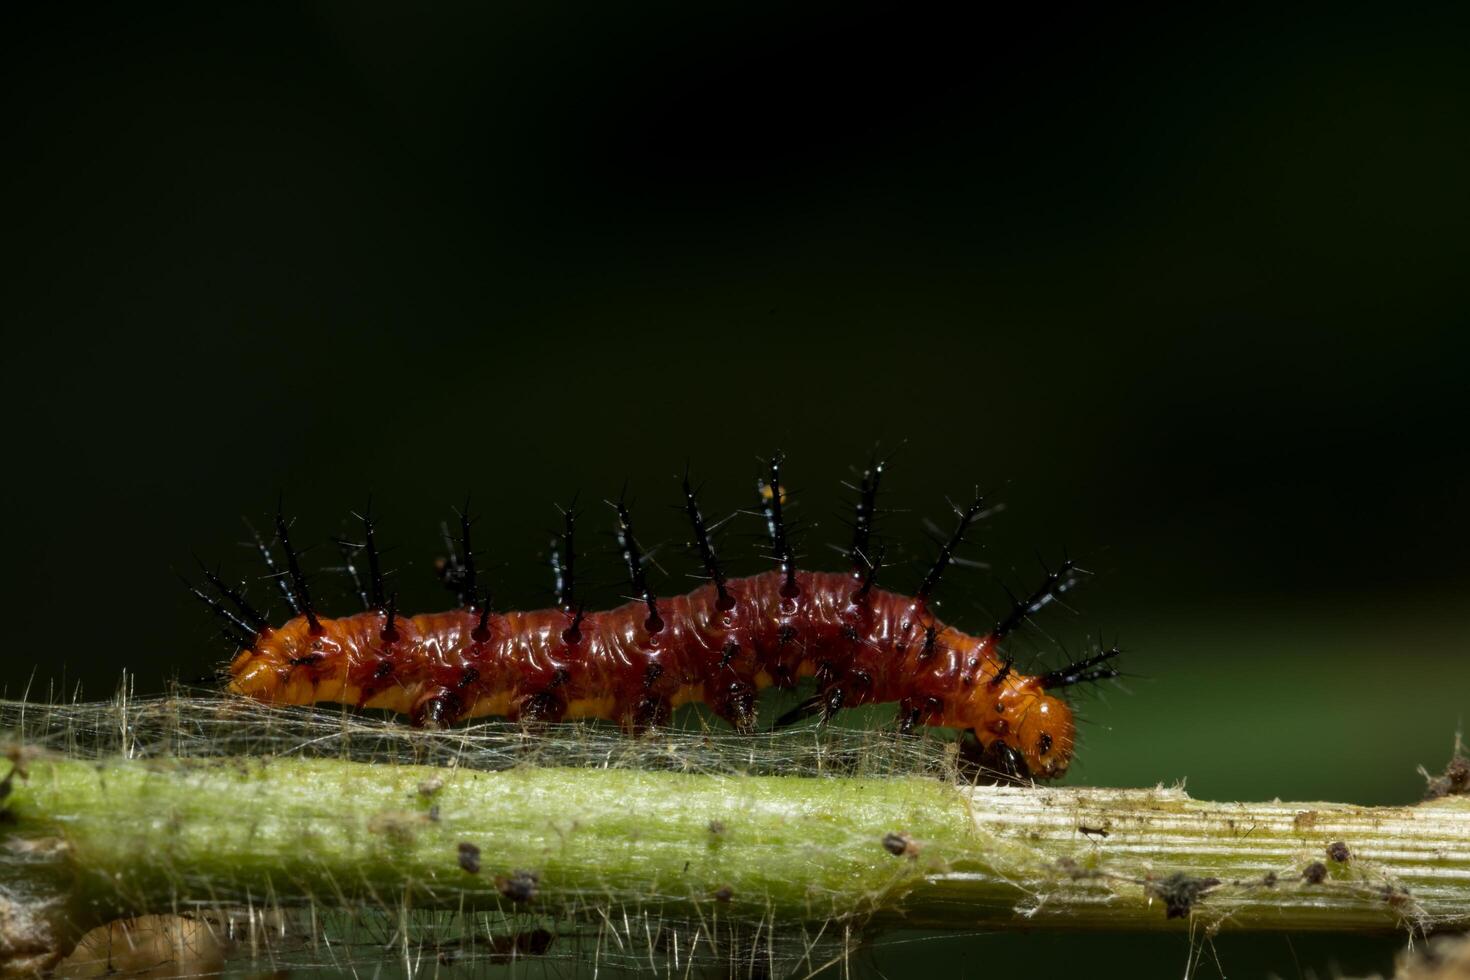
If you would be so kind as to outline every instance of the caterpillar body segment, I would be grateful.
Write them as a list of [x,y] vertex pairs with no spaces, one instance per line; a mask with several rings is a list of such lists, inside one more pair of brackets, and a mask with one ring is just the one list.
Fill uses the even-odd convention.
[[[798,570],[778,453],[757,485],[775,568],[743,579],[726,575],[687,472],[683,481],[684,508],[708,582],[684,595],[658,596],[651,590],[625,496],[614,502],[618,543],[634,599],[613,610],[589,611],[576,597],[575,509],[562,510],[564,530],[552,543],[558,605],[532,611],[496,611],[478,587],[467,505],[460,513],[458,542],[443,528],[449,556],[438,563],[439,576],[461,602],[456,610],[407,617],[398,610],[396,593],[386,592],[371,517],[363,514],[364,543],[338,543],[366,554],[369,576],[366,589],[350,563],[355,591],[371,601],[367,612],[328,618],[314,605],[285,519],[277,513],[275,542],[255,537],[255,547],[295,616],[275,628],[214,572],[204,571],[218,597],[190,585],[240,647],[228,668],[230,691],[265,702],[302,705],[326,702],[401,712],[417,726],[437,727],[488,715],[535,723],[588,717],[613,721],[634,732],[664,723],[675,706],[700,702],[741,732],[756,730],[758,691],[767,687],[789,688],[814,677],[818,693],[778,720],[778,725],[865,704],[897,702],[900,731],[923,725],[959,728],[971,734],[961,752],[1004,777],[1050,779],[1064,774],[1074,754],[1074,713],[1054,690],[1117,676],[1115,647],[1039,675],[1025,675],[999,647],[1008,635],[1075,585],[1081,571],[1068,559],[981,637],[965,633],[935,618],[929,600],[975,521],[989,512],[980,493],[956,512],[957,523],[913,597],[877,587],[885,547],[872,536],[882,462],[865,470],[859,488],[849,570],[834,573]],[[286,552],[282,563],[272,553],[276,543]]]
[[850,573],[772,572],[723,582],[734,604],[724,609],[715,583],[658,602],[658,629],[650,631],[649,605],[639,600],[608,611],[582,613],[573,632],[573,615],[561,609],[497,613],[468,609],[392,619],[388,610],[317,619],[317,628],[303,615],[261,633],[230,664],[230,690],[262,701],[291,704],[332,702],[400,712],[420,726],[448,725],[465,718],[499,716],[536,722],[591,717],[618,722],[631,732],[662,722],[676,705],[700,701],[740,731],[755,728],[757,691],[770,685],[789,689],[805,677],[816,677],[825,703],[841,707],[899,701],[901,718],[913,723],[969,729],[992,756],[1003,746],[1025,765],[1022,774],[1041,779],[1060,777],[1070,762],[1075,733],[1072,712],[1065,702],[1048,692],[1047,676],[1026,676],[1008,668],[992,637],[973,637],[933,619],[920,600],[874,587],[861,594]]

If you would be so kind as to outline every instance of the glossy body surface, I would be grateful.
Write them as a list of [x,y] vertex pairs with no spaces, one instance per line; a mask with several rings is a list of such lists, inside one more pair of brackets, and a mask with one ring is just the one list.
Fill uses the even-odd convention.
[[1072,758],[1075,729],[1068,704],[1047,693],[1048,677],[1020,675],[996,649],[998,636],[974,637],[940,623],[921,599],[863,586],[849,573],[773,572],[725,581],[725,602],[713,584],[657,601],[655,613],[644,601],[578,616],[561,609],[495,613],[473,608],[394,619],[382,610],[335,618],[297,616],[278,628],[263,628],[230,664],[230,690],[258,700],[290,704],[332,702],[401,712],[419,726],[440,726],[471,717],[502,716],[527,722],[599,717],[636,731],[666,721],[673,706],[700,701],[740,731],[754,731],[757,693],[763,686],[793,687],[802,677],[816,677],[819,693],[813,704],[824,714],[863,704],[898,702],[900,727],[918,724],[971,729],[989,758],[1002,758],[1014,773],[1043,779],[1061,776]]

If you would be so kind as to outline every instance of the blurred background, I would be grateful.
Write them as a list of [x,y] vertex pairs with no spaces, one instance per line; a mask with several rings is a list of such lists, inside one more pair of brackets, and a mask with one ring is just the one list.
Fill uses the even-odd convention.
[[[502,608],[549,604],[548,533],[578,492],[593,579],[609,603],[622,592],[603,500],[628,484],[665,593],[690,587],[676,480],[689,461],[713,513],[750,507],[760,457],[785,449],[810,565],[837,568],[851,468],[888,452],[892,587],[912,587],[929,555],[923,524],[979,484],[1005,503],[969,556],[992,564],[946,581],[944,616],[978,631],[1065,550],[1095,575],[1016,646],[1051,663],[1102,635],[1125,646],[1128,678],[1084,697],[1086,741],[1073,783],[1185,782],[1197,797],[1411,801],[1423,790],[1416,766],[1442,767],[1470,705],[1470,461],[1465,438],[1470,75],[1463,8],[1140,16],[1115,10],[957,13],[911,4],[445,4],[434,7],[322,4],[41,10],[4,15],[6,351],[8,617],[0,684],[11,697],[109,696],[126,667],[142,693],[207,674],[229,651],[175,579],[199,553],[265,596],[240,517],[267,522],[281,490],[327,604],[348,611],[331,541],[371,493],[405,609],[447,605],[432,572],[441,521],[472,491],[480,545]],[[1129,976],[1180,972],[1188,945],[1183,938],[985,936],[922,942],[875,958],[876,969],[1062,969],[1081,955]],[[1396,940],[1225,936],[1217,949],[1231,975],[1321,976],[1386,967]],[[736,517],[723,544],[741,572],[757,572],[756,520]]]

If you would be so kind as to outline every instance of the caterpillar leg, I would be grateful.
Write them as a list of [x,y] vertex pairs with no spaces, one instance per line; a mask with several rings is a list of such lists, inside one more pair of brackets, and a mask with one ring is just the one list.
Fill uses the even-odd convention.
[[971,729],[962,734],[959,745],[959,763],[961,775],[982,785],[1023,785],[1031,782],[1032,774],[1024,757],[1020,752],[998,739],[987,746],[983,745]]
[[668,724],[672,713],[672,707],[669,701],[663,698],[649,695],[641,698],[635,703],[625,722],[625,727],[631,734],[643,734],[654,728],[662,727]]
[[562,720],[567,710],[566,702],[560,697],[549,690],[523,696],[516,707],[513,719],[525,723],[557,722]]
[[781,715],[774,724],[773,730],[779,730],[788,727],[814,715],[821,715],[820,722],[824,724],[843,707],[846,699],[845,691],[840,687],[832,687],[821,691],[799,703],[794,707]]
[[437,730],[447,728],[460,720],[465,712],[462,698],[452,691],[443,688],[422,694],[410,711],[411,722],[415,727],[430,730]]
[[778,730],[798,722],[813,715],[820,715],[822,724],[826,723],[842,709],[856,707],[869,702],[873,684],[871,675],[866,670],[852,670],[845,664],[822,663],[818,667],[817,676],[820,686],[816,694],[804,700],[777,719],[774,728]]
[[756,731],[758,691],[754,685],[741,679],[715,685],[706,688],[706,702],[714,713],[741,734],[752,734]]
[[898,706],[897,720],[899,734],[905,736],[912,735],[916,726],[929,724],[931,720],[943,714],[944,705],[943,700],[930,696],[921,700],[907,699],[901,700]]

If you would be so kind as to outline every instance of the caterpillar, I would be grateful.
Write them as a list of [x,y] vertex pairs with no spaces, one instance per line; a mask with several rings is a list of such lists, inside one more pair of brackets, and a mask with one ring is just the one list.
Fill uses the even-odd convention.
[[[864,704],[897,702],[900,731],[924,724],[972,731],[980,765],[1009,779],[1053,779],[1065,773],[1074,754],[1074,712],[1055,690],[1117,676],[1114,647],[1037,676],[1022,673],[1000,647],[1009,634],[1076,583],[1079,569],[1068,559],[983,636],[972,636],[940,621],[931,610],[935,589],[985,505],[982,494],[957,511],[958,522],[913,596],[877,587],[883,549],[870,556],[883,462],[870,465],[860,477],[847,572],[798,570],[785,511],[788,498],[778,454],[757,484],[775,568],[749,577],[728,577],[686,472],[682,500],[706,582],[683,596],[656,596],[649,586],[645,560],[625,498],[614,503],[618,543],[635,598],[614,610],[588,611],[576,597],[575,510],[567,510],[552,554],[557,603],[549,609],[495,612],[479,590],[467,510],[460,513],[460,550],[438,564],[440,578],[460,597],[459,609],[404,617],[386,593],[371,513],[362,516],[364,541],[350,545],[366,558],[365,611],[332,619],[317,612],[285,519],[277,508],[274,543],[255,535],[255,545],[294,617],[275,627],[215,571],[202,570],[215,595],[190,583],[190,590],[219,616],[239,647],[228,667],[228,690],[260,701],[296,705],[332,702],[405,714],[416,727],[443,727],[471,717],[500,716],[529,723],[588,718],[616,721],[632,733],[663,724],[677,705],[700,701],[740,733],[756,730],[757,693],[764,687],[793,688],[802,678],[815,677],[818,692],[776,721],[778,726]],[[271,545],[285,553],[283,570]]]

